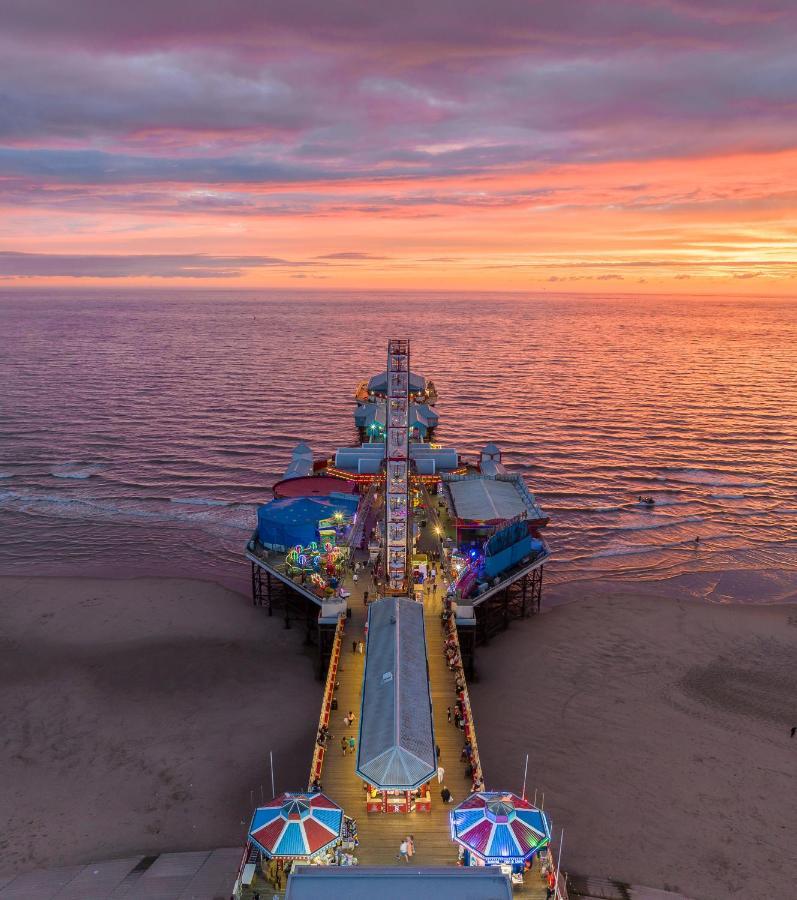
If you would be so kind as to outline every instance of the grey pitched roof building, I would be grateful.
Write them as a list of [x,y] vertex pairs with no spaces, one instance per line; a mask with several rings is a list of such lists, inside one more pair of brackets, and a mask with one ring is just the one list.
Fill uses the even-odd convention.
[[412,867],[350,867],[298,865],[293,867],[287,886],[286,900],[371,900],[375,897],[385,900],[406,900],[409,896],[415,900],[512,900],[512,890],[509,880],[497,867]]
[[433,777],[437,768],[422,604],[406,598],[384,598],[369,606],[368,635],[363,685],[357,765],[357,773],[369,783],[382,790],[410,790],[418,787]]

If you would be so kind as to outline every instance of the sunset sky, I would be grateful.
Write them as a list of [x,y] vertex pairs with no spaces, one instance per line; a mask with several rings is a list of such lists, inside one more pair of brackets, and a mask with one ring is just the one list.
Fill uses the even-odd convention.
[[793,0],[569,0],[434,0],[387,3],[352,0],[137,0],[0,0],[0,286],[69,285],[424,289],[797,295],[797,2]]

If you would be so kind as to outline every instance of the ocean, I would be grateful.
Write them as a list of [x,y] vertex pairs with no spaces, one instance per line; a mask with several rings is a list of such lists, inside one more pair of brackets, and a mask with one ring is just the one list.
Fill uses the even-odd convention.
[[[256,509],[284,471],[295,443],[306,440],[318,458],[355,441],[352,394],[358,382],[384,369],[387,337],[411,337],[412,370],[431,378],[439,391],[437,441],[473,457],[488,440],[499,444],[509,469],[522,473],[551,520],[546,533],[554,555],[545,579],[556,584],[596,578],[660,580],[689,578],[704,591],[723,571],[797,573],[797,306],[792,300],[679,297],[592,297],[560,295],[255,292],[104,290],[0,293],[0,574],[156,575],[209,578],[245,590],[249,574],[241,551],[254,526]],[[640,493],[656,498],[652,509],[637,503]],[[755,588],[744,600],[773,600]]]

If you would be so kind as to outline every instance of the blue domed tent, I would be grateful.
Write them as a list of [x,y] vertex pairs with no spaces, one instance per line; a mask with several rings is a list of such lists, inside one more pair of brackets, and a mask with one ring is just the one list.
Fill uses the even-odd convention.
[[286,551],[297,545],[306,546],[319,539],[318,524],[322,519],[330,518],[336,513],[341,513],[345,516],[353,515],[360,499],[354,495],[333,493],[327,496],[304,497],[275,499],[259,507],[257,533],[260,543],[272,550]]

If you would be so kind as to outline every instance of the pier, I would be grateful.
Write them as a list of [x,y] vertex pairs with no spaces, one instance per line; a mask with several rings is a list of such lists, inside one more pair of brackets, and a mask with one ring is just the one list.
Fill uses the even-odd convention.
[[[454,802],[445,805],[440,798],[441,784],[433,780],[431,811],[402,814],[366,813],[362,779],[355,773],[355,756],[347,751],[344,757],[340,745],[341,737],[358,736],[362,686],[365,655],[351,648],[365,639],[366,608],[363,602],[364,591],[375,597],[378,586],[367,569],[355,584],[348,575],[346,585],[352,595],[348,599],[351,617],[341,619],[335,642],[339,645],[339,659],[330,677],[340,685],[333,693],[337,701],[337,709],[331,709],[325,689],[318,724],[327,723],[330,733],[328,745],[322,753],[316,744],[310,768],[308,787],[319,777],[324,791],[357,820],[359,844],[356,854],[360,866],[396,866],[405,864],[397,860],[399,844],[408,833],[414,835],[416,851],[411,864],[415,867],[452,866],[457,865],[457,846],[452,842],[449,820],[451,809],[471,793],[471,778],[465,776],[465,764],[460,758],[465,738],[464,731],[447,722],[447,708],[453,708],[457,697],[453,673],[448,669],[444,653],[444,633],[441,621],[445,592],[442,583],[423,597],[428,659],[436,743],[440,746],[440,760],[445,771],[444,782],[451,792]],[[515,896],[544,900],[546,889],[538,862],[526,876],[522,887],[515,889]],[[256,889],[273,891],[272,885],[260,880],[241,897],[250,900]],[[351,709],[357,718],[354,727],[346,728],[343,719]],[[475,720],[471,720],[472,742],[478,751]],[[480,759],[478,772],[483,777]]]
[[[435,397],[419,376],[409,375],[409,341],[390,342],[387,372],[358,387],[358,403],[367,404],[367,428],[384,425],[381,444],[374,440],[325,461],[313,461],[305,444],[293,455],[292,476],[275,487],[275,496],[307,497],[301,507],[274,501],[259,510],[259,527],[244,550],[252,568],[252,600],[272,615],[280,606],[285,627],[305,627],[305,642],[317,644],[317,672],[325,683],[305,797],[322,794],[356,821],[356,843],[348,838],[340,846],[357,861],[346,878],[386,877],[386,866],[413,870],[419,881],[408,891],[422,893],[450,867],[490,868],[515,896],[567,898],[545,815],[505,785],[492,786],[482,766],[466,681],[476,675],[476,647],[488,642],[514,618],[525,618],[541,608],[543,566],[550,553],[538,530],[548,522],[521,479],[503,469],[498,448],[489,443],[477,464],[468,464],[454,451],[410,440],[418,416],[412,405]],[[252,836],[243,855],[234,893],[242,900],[286,889],[282,859],[275,857],[265,873],[263,849]],[[509,802],[507,816],[489,819],[478,852],[453,839],[454,811],[467,800],[469,804]],[[522,816],[537,815],[539,845],[515,864],[498,866],[503,854],[517,856],[520,838],[534,830]],[[372,777],[359,756],[361,736],[368,767],[383,759],[407,759]],[[326,504],[312,541],[314,518],[301,517],[313,503]],[[407,835],[413,836],[414,853],[408,865],[398,852]],[[324,879],[323,864],[313,871],[312,882],[343,885],[345,878]],[[494,849],[500,828],[515,851]],[[352,485],[356,491],[356,512],[351,512]],[[444,787],[451,794],[449,803],[440,795]]]

